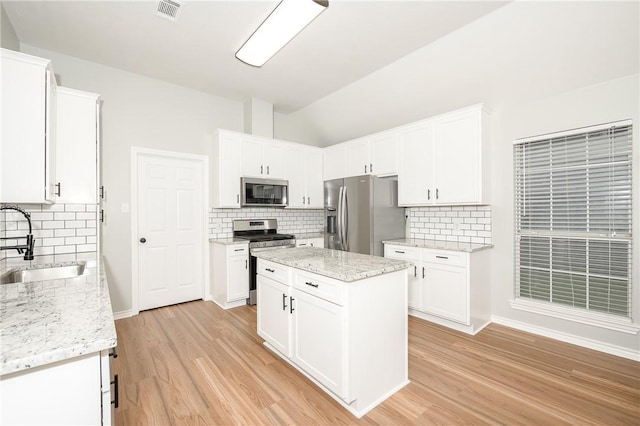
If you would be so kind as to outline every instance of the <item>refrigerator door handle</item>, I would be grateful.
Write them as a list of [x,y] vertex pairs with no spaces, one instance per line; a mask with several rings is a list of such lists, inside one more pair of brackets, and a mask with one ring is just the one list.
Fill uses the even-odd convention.
[[340,247],[337,249],[342,249],[343,239],[343,235],[342,237],[343,232],[342,215],[342,203],[343,191],[344,187],[341,186],[339,190],[338,201],[337,211],[336,215],[337,219],[337,226],[338,240]]
[[349,239],[349,234],[348,211],[348,199],[347,188],[345,185],[343,192],[343,204],[342,208],[343,216],[343,237],[344,239],[343,248],[345,251],[349,251],[349,245],[348,247]]

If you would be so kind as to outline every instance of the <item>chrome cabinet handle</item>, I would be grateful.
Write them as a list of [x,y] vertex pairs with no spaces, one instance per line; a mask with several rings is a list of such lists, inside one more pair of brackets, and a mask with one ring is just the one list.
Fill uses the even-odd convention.
[[448,259],[448,257],[446,256],[436,256],[436,258],[441,259]]
[[114,386],[114,400],[111,401],[111,404],[114,404],[115,408],[119,408],[119,383],[118,374],[114,374],[114,380],[109,383]]
[[395,253],[404,254],[405,254],[405,251],[401,251],[395,250]]
[[245,260],[245,269],[248,269],[248,260]]
[[263,174],[263,165],[261,165],[260,168],[260,174]]
[[427,193],[428,191],[428,200],[430,200],[430,189],[428,189]]
[[286,294],[281,295],[283,296],[282,305],[283,303],[283,311],[286,311],[287,306],[286,302],[287,296]]
[[414,266],[414,277],[417,277],[417,266]]
[[372,163],[370,163],[369,168],[369,172],[372,173],[373,173],[373,168]]
[[56,196],[61,196],[61,183],[57,183],[55,186],[57,189],[55,193]]
[[307,205],[310,205],[310,197],[307,197]]
[[270,173],[270,166],[268,166],[266,167],[267,173],[268,176]]
[[237,203],[239,203],[239,195],[238,193],[236,199],[237,197]]
[[305,197],[303,195],[302,199],[304,205],[305,203]]
[[312,282],[305,282],[305,284],[311,286],[315,288],[318,288],[319,284],[315,284]]
[[276,271],[274,270],[269,268],[265,268],[265,270],[272,273]]
[[292,297],[290,297],[290,302],[289,306],[290,310],[290,313],[293,313],[294,309],[293,305],[293,301],[296,299]]
[[425,276],[425,267],[422,267],[422,277],[424,280]]
[[367,171],[367,166],[365,163],[364,168],[364,172],[366,175]]
[[440,189],[436,188],[436,199],[439,199],[439,190]]

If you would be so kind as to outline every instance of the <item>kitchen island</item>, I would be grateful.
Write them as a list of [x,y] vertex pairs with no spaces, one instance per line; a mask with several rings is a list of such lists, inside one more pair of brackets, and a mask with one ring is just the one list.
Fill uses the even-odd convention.
[[265,345],[301,372],[357,417],[361,417],[408,383],[407,268],[414,265],[406,261],[312,247],[298,248],[258,252],[257,283],[258,334],[265,339]]

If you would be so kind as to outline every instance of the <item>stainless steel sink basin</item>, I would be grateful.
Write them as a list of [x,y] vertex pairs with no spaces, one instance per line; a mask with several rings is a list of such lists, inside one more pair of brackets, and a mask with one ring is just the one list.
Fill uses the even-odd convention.
[[33,267],[29,269],[17,270],[9,270],[0,277],[0,284],[4,284],[24,282],[38,281],[59,279],[68,278],[84,275],[86,270],[86,261],[80,261],[57,266],[45,265],[42,267]]

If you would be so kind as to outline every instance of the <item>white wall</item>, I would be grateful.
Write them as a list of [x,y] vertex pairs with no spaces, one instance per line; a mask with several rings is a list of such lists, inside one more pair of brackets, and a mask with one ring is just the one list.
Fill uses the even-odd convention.
[[592,340],[604,344],[640,351],[640,335],[631,335],[512,309],[509,305],[514,293],[514,266],[513,191],[513,143],[515,139],[625,119],[633,120],[633,232],[635,236],[633,248],[633,311],[637,323],[640,316],[640,220],[640,197],[636,196],[640,187],[640,117],[639,112],[640,96],[640,74],[608,81],[595,85],[545,98],[518,104],[506,105],[495,111],[497,131],[493,138],[492,163],[492,207],[494,223],[493,234],[494,248],[492,252],[492,315],[533,326]]
[[0,3],[0,43],[1,47],[17,51],[19,51],[19,40],[11,23],[3,7]]
[[132,146],[199,154],[207,154],[206,143],[210,140],[218,127],[242,132],[243,124],[243,110],[242,103],[229,100],[68,56],[22,44],[22,52],[51,59],[59,85],[101,94],[102,104],[102,135],[101,146],[102,182],[106,189],[106,198],[102,205],[105,210],[106,222],[102,229],[102,246],[107,270],[113,308],[116,313],[131,309],[131,249],[130,244],[131,218],[129,213],[121,213],[121,207],[125,204],[130,205],[131,186],[130,163]]

